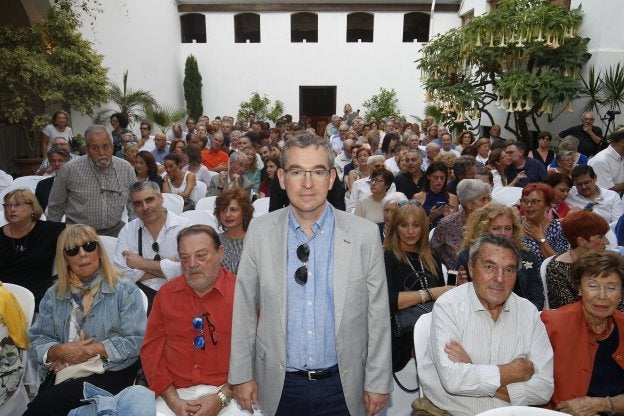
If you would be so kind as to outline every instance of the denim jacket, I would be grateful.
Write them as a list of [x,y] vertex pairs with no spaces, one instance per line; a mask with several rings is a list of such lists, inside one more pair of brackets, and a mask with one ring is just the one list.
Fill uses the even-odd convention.
[[[138,359],[140,347],[143,340],[146,324],[146,313],[138,287],[132,282],[123,278],[119,278],[113,288],[103,281],[99,292],[95,295],[93,304],[84,324],[85,333],[96,341],[103,342],[107,355],[104,365],[105,371],[118,371],[131,365]],[[44,356],[49,349],[56,344],[69,342],[66,338],[72,307],[70,293],[58,299],[56,292],[56,284],[48,289],[40,304],[39,317],[29,331],[31,353],[35,353],[39,364],[43,363]],[[44,370],[46,366],[42,365],[39,369]]]
[[114,396],[107,391],[87,382],[83,382],[83,389],[84,398],[82,401],[87,404],[70,411],[68,416],[122,416],[145,415],[156,415],[156,410],[154,392],[144,387],[135,385],[126,388]]

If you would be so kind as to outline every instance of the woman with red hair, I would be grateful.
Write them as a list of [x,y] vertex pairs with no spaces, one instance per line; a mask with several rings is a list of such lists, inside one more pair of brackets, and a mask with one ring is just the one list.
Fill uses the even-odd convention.
[[609,229],[609,224],[599,215],[590,211],[583,210],[571,213],[561,221],[562,232],[570,245],[571,249],[557,256],[548,264],[546,272],[546,282],[549,305],[552,310],[578,301],[578,290],[570,279],[571,264],[590,251],[604,251],[609,242],[605,236]]
[[524,230],[524,235],[523,242],[530,250],[534,251],[538,260],[538,267],[542,262],[546,258],[569,250],[569,245],[564,235],[559,221],[550,219],[546,214],[550,209],[554,194],[553,190],[549,185],[542,183],[530,183],[523,188],[521,200],[521,207],[524,214],[521,218]]

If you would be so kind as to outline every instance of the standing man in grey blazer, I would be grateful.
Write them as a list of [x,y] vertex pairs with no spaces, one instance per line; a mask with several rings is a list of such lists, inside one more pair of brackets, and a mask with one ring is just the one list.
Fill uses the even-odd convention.
[[240,406],[249,411],[257,404],[267,415],[375,415],[383,409],[392,390],[391,343],[388,296],[383,258],[376,225],[368,221],[332,208],[325,198],[335,179],[332,150],[322,138],[306,133],[295,137],[286,144],[282,153],[282,168],[278,172],[281,187],[287,191],[291,206],[262,216],[252,221],[246,236],[235,289],[229,381]]

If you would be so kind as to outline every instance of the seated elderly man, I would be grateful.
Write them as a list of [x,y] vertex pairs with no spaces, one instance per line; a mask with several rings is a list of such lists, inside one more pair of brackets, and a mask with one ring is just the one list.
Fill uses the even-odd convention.
[[219,172],[219,174],[212,177],[207,192],[207,196],[218,196],[223,192],[229,189],[241,188],[248,193],[250,192],[252,185],[250,181],[243,176],[245,169],[245,161],[247,156],[241,151],[235,151],[230,154],[228,161],[228,169]]
[[181,271],[175,240],[179,232],[190,224],[189,220],[167,211],[163,206],[163,198],[157,183],[149,181],[138,181],[130,186],[130,198],[138,218],[131,221],[122,228],[118,236],[114,259],[115,266],[130,280],[136,282],[140,289],[148,296],[150,308],[154,297],[161,286],[171,279],[180,275]]
[[178,250],[182,265],[182,275],[165,284],[158,293],[148,320],[144,341],[141,351],[141,361],[149,386],[157,396],[156,404],[158,415],[230,415],[245,414],[232,399],[232,391],[227,383],[230,355],[233,302],[236,276],[220,265],[223,258],[223,247],[215,230],[207,225],[193,225],[181,231],[177,238]]
[[534,305],[512,293],[520,260],[520,256],[513,242],[505,237],[484,234],[476,242],[469,252],[469,270],[473,281],[450,290],[438,299],[432,313],[432,320],[427,349],[423,360],[419,365],[419,373],[424,395],[436,406],[454,415],[473,415],[498,407],[513,405],[540,405],[549,402],[554,389],[553,374],[553,352],[544,326]]

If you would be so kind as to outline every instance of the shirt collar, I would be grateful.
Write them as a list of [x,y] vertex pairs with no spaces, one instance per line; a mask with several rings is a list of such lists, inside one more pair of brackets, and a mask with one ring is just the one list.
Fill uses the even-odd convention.
[[[314,235],[332,223],[334,219],[334,215],[332,210],[327,201],[326,200],[324,210],[320,217],[312,225],[312,230]],[[292,231],[296,232],[302,229],[296,218],[293,213],[291,208],[289,207],[288,213],[289,221],[289,227]]]
[[[477,296],[474,286],[474,282],[470,282],[466,284],[470,285],[468,292],[469,300],[471,307],[472,311],[486,311],[489,316],[489,311],[487,311]],[[511,293],[508,299],[504,303],[502,311],[505,312],[510,312],[510,298],[514,295]]]

